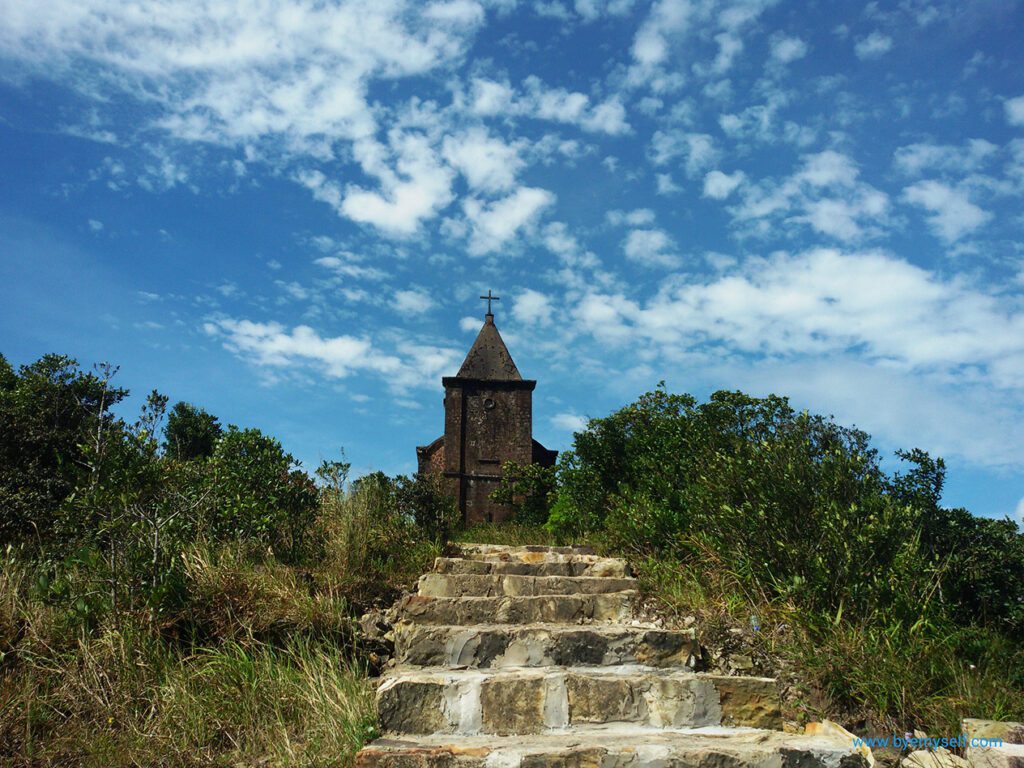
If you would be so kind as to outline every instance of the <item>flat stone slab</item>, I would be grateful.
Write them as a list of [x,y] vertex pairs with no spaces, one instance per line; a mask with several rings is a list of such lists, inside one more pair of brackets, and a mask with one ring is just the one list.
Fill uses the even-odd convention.
[[962,721],[963,732],[971,739],[980,739],[975,744],[997,744],[1001,742],[1001,746],[968,746],[964,751],[964,756],[972,768],[1024,768],[1024,723],[1005,721],[995,721],[969,718]]
[[624,577],[630,576],[628,564],[623,560],[616,558],[589,557],[582,559],[570,556],[550,561],[531,562],[519,560],[447,558],[447,557],[436,558],[433,571],[442,574],[515,575],[556,576]]
[[593,726],[556,734],[523,737],[434,735],[405,739],[384,738],[372,742],[357,755],[356,768],[746,768],[867,768],[867,760],[851,746],[825,738],[761,730],[718,727],[668,730],[647,729],[634,726],[620,727]]
[[523,624],[541,622],[554,622],[570,624],[605,621],[623,621],[630,615],[632,604],[638,594],[634,591],[621,591],[608,594],[478,597],[428,597],[414,594],[403,597],[396,606],[398,619],[422,624],[467,625],[484,623],[507,624]]
[[505,554],[517,556],[524,553],[529,554],[574,555],[594,555],[595,551],[590,546],[561,546],[539,545],[515,545],[468,543],[461,543],[457,546],[463,555],[500,555]]
[[764,728],[781,728],[782,716],[774,679],[693,673],[684,668],[669,670],[633,665],[613,667],[552,667],[487,670],[408,667],[392,669],[382,680],[376,695],[382,730],[399,734],[536,734],[583,725],[629,723],[658,728],[728,724]]
[[498,596],[590,595],[635,590],[636,579],[607,577],[545,576],[498,574],[455,574],[427,573],[418,580],[417,591],[419,595],[431,597]]
[[424,666],[515,667],[640,664],[658,667],[693,666],[700,652],[693,630],[667,630],[649,627],[610,624],[582,626],[555,624],[514,625],[434,626],[402,622],[395,626],[395,659],[398,664]]

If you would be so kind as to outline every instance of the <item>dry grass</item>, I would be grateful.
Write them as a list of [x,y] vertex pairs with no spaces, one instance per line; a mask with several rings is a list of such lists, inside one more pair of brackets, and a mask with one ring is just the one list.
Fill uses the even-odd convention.
[[932,734],[956,735],[963,717],[1021,720],[1024,716],[1024,652],[992,632],[923,626],[909,627],[887,620],[884,615],[856,622],[840,617],[811,616],[799,610],[793,603],[753,593],[710,551],[700,558],[700,566],[653,560],[642,561],[636,566],[643,590],[672,623],[693,616],[703,644],[724,653],[742,653],[752,658],[758,671],[781,679],[786,718],[799,723],[828,717],[861,734],[903,732],[917,728]]
[[[51,610],[29,597],[25,572],[8,562],[0,574],[0,627],[5,645],[0,668],[0,753],[3,765],[170,766],[258,764],[287,766],[348,765],[355,752],[374,732],[373,684],[354,661],[351,647],[307,630],[275,645],[258,639],[255,631],[284,625],[314,627],[319,613],[337,619],[337,604],[318,605],[314,597],[292,609],[296,584],[286,579],[275,586],[266,573],[241,575],[244,569],[235,562],[235,578],[248,583],[262,580],[261,589],[244,592],[269,614],[263,624],[255,623],[255,609],[222,613],[235,621],[230,633],[242,638],[188,650],[159,636],[151,627],[125,623],[75,637]],[[190,565],[207,577],[226,572],[200,559]],[[239,593],[233,586],[227,590],[236,599]]]

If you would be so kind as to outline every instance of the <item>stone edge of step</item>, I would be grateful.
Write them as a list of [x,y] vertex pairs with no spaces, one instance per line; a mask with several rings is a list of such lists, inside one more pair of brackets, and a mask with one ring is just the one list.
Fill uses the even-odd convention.
[[458,680],[477,678],[489,679],[500,678],[535,678],[571,674],[597,678],[621,679],[648,675],[660,679],[671,678],[740,681],[751,681],[761,683],[777,683],[777,678],[751,675],[733,675],[711,672],[699,672],[685,666],[670,668],[638,664],[604,665],[555,665],[535,667],[519,666],[478,668],[463,665],[456,667],[404,665],[392,666],[380,676],[378,686],[403,681],[417,682],[424,681]]
[[601,750],[608,754],[637,754],[638,750],[649,749],[660,757],[670,754],[683,755],[705,752],[742,756],[746,753],[761,759],[772,753],[812,753],[823,765],[851,768],[856,764],[866,768],[867,763],[863,755],[851,744],[836,738],[741,727],[713,726],[672,729],[657,729],[643,726],[613,727],[596,726],[581,733],[575,729],[557,733],[536,734],[527,737],[486,735],[454,737],[447,735],[404,737],[382,737],[368,744],[361,752],[363,761],[372,763],[376,756],[438,753],[482,758],[509,757],[558,756],[583,751]]

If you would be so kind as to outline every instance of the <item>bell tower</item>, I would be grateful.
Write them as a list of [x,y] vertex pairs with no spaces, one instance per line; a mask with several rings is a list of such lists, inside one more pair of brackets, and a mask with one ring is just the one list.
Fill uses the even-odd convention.
[[440,473],[456,499],[465,524],[504,521],[511,511],[488,498],[501,482],[503,463],[510,461],[520,464],[539,463],[550,467],[554,462],[558,452],[548,450],[532,439],[532,395],[537,382],[522,378],[494,322],[490,303],[498,298],[487,294],[488,308],[484,323],[457,374],[441,378],[444,388],[445,428],[443,436],[430,445],[417,448],[419,471]]

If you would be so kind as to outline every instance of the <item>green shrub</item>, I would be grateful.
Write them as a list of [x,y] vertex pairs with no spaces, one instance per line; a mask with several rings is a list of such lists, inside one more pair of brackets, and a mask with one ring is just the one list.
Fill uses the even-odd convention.
[[1024,585],[1024,539],[1009,521],[985,521],[938,507],[945,473],[943,463],[918,450],[898,454],[911,468],[906,474],[886,475],[866,434],[817,415],[795,412],[782,397],[753,398],[737,392],[717,392],[703,405],[688,395],[672,395],[660,388],[604,419],[593,419],[560,460],[558,496],[549,519],[548,528],[563,538],[589,532],[601,535],[611,548],[643,557],[651,555],[688,562],[711,550],[719,555],[742,580],[775,599],[792,599],[811,612],[867,618],[879,612],[910,625],[923,618],[978,622],[1020,637]]
[[209,532],[214,540],[249,539],[268,543],[279,556],[295,561],[300,556],[304,538],[315,517],[318,495],[315,486],[306,474],[295,468],[295,461],[291,455],[284,452],[279,442],[255,429],[240,430],[231,425],[217,443],[207,467],[206,480],[210,498],[206,505],[210,512]]
[[45,355],[37,361],[14,371],[4,357],[0,356],[0,540],[44,546],[52,542],[59,508],[91,469],[84,453],[90,448],[95,452],[102,448],[105,432],[115,421],[109,410],[128,394],[126,390],[111,386],[110,381],[117,369],[110,366],[98,366],[96,374],[82,372],[75,360],[61,355]]
[[211,456],[222,434],[222,429],[218,419],[204,410],[185,402],[177,402],[169,413],[165,433],[164,449],[167,456],[182,461],[194,460]]
[[555,495],[557,476],[555,467],[546,467],[536,464],[521,465],[515,462],[506,462],[502,469],[502,479],[498,489],[491,493],[490,498],[498,503],[508,505],[512,511],[512,519],[519,523],[527,526],[542,525],[547,522]]

